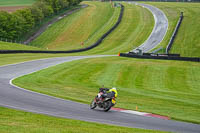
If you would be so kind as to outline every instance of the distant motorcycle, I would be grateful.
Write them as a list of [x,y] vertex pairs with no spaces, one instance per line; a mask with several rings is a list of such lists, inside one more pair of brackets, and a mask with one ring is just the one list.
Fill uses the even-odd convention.
[[90,105],[90,109],[94,109],[98,106],[100,108],[101,108],[106,112],[110,110],[112,106],[114,106],[116,104],[116,100],[115,97],[109,98],[111,97],[105,97],[106,93],[105,89],[104,91],[99,92],[97,96],[92,101]]

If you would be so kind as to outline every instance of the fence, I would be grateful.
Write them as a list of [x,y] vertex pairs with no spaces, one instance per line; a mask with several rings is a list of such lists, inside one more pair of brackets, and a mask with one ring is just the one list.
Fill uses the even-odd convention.
[[1,38],[0,36],[0,41],[11,43],[13,43],[24,44],[23,41],[19,40],[14,39],[16,40],[14,40],[6,38]]
[[130,57],[134,58],[147,59],[155,59],[168,60],[172,60],[185,61],[189,61],[200,62],[200,58],[196,57],[180,57],[178,53],[177,55],[175,54],[171,54],[171,56],[163,55],[164,54],[159,55],[161,54],[149,55],[140,55],[125,53],[120,53],[119,55],[123,57]]

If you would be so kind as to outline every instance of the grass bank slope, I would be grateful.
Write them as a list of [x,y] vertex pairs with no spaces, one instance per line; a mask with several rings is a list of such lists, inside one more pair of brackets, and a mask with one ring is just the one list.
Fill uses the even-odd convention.
[[200,8],[200,3],[171,3],[169,2],[165,3],[161,3],[157,2],[155,3],[147,3],[155,6],[163,10],[167,17],[169,21],[169,27],[168,32],[164,40],[161,44],[162,45],[165,47],[166,47],[169,41],[175,27],[180,15],[180,11],[184,13],[184,17],[181,25],[177,35],[170,53],[180,53],[182,57],[183,56],[200,57],[200,24],[199,26],[200,18],[200,14],[199,16]]
[[139,110],[168,116],[172,118],[191,122],[200,123],[200,92],[199,88],[200,84],[200,64],[191,62],[192,63],[174,61],[142,60],[118,57],[103,57],[105,58],[88,59],[66,63],[40,71],[29,75],[18,78],[13,83],[24,88],[54,96],[86,103],[90,103],[91,99],[97,94],[98,88],[104,85],[107,87],[117,87],[119,92],[117,107],[125,108],[134,110],[137,105]]
[[33,4],[36,0],[0,0],[0,6],[28,6]]
[[[73,14],[54,24],[47,29],[44,33],[31,43],[31,45],[39,47],[51,49],[68,50],[81,48],[90,45],[100,38],[103,33],[104,33],[110,29],[116,22],[118,18],[120,10],[120,8],[112,8],[110,4],[111,3],[93,2],[84,2],[84,3],[89,5],[90,6],[86,8]],[[80,44],[84,43],[84,45]]]
[[[55,49],[65,50],[81,48],[86,47],[92,44],[96,41],[115,24],[118,18],[120,12],[120,8],[112,8],[110,3],[95,2],[86,2],[86,4],[89,4],[89,7],[80,11],[53,25],[50,28],[34,41],[30,44],[37,46],[54,50]],[[147,39],[151,32],[153,28],[154,22],[152,14],[146,9],[131,4],[123,3],[125,7],[124,15],[120,24],[103,42],[100,46],[96,47],[96,48],[84,53],[87,54],[110,54],[128,51],[132,50],[135,47],[143,43]],[[80,44],[84,43],[84,46]]]
[[153,29],[154,23],[153,15],[151,14],[149,10],[146,9],[139,6],[136,6],[132,4],[122,3],[125,7],[124,14],[121,22],[119,26],[97,47],[85,53],[92,54],[116,54],[120,52],[127,52],[142,44],[148,37]]
[[123,127],[104,125],[106,124],[100,124],[69,119],[59,118],[43,115],[26,112],[18,111],[11,109],[0,107],[0,132],[3,133],[8,133],[12,132],[17,133],[48,133],[61,133],[59,132],[66,133],[83,133],[81,132],[88,133],[101,133],[102,131],[120,133],[130,133],[134,132],[141,133],[163,133],[160,131],[147,130],[139,129],[127,128]]

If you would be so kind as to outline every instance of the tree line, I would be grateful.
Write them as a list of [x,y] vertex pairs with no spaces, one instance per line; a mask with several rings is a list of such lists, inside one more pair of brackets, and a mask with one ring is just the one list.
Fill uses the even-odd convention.
[[67,9],[72,6],[78,5],[81,1],[82,0],[37,0],[31,7],[23,9],[18,10],[12,13],[9,13],[5,11],[0,11],[0,38],[5,38],[13,40],[19,40],[22,36],[26,34],[31,30],[37,25],[40,24],[42,20],[54,14],[56,14],[65,9]]

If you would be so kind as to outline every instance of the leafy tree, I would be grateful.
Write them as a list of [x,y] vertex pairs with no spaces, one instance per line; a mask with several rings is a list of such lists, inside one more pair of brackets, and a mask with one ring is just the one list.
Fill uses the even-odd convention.
[[61,9],[63,9],[68,8],[70,4],[68,0],[59,0],[58,3],[59,1],[59,5],[61,5]]
[[52,8],[53,6],[53,1],[55,0],[40,0],[41,2],[45,2],[46,4],[51,6]]
[[53,0],[53,8],[55,13],[58,13],[60,11],[61,7],[60,3],[59,5],[59,0]]
[[31,30],[35,25],[34,18],[31,12],[30,8],[25,8],[27,9],[18,10],[13,14],[15,14],[23,18],[25,22],[24,22],[23,26],[24,30],[23,28],[24,33],[25,33]]
[[11,14],[10,21],[9,34],[11,39],[15,39],[20,37],[24,32],[25,19],[23,17],[16,14]]
[[44,15],[42,11],[37,5],[37,3],[33,5],[30,9],[33,17],[36,24],[41,23],[41,21],[44,17]]
[[37,7],[42,10],[42,12],[45,18],[46,17],[51,16],[54,12],[51,6],[46,3],[47,2],[42,1],[37,3],[36,2]]
[[7,32],[9,20],[10,14],[9,13],[4,11],[0,11],[0,37],[2,38],[6,38],[7,36]]

